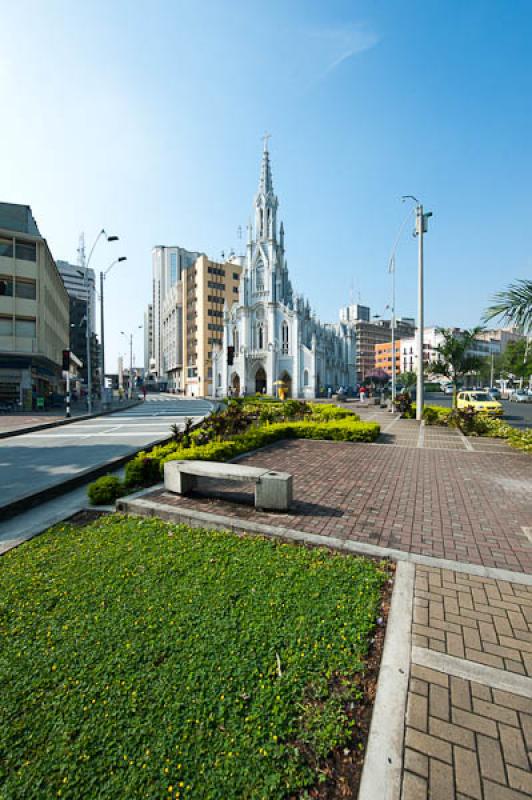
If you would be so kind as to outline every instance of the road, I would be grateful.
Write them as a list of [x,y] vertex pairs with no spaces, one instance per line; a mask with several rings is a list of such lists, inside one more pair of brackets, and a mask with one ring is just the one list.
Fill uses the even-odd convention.
[[209,413],[213,405],[205,400],[191,400],[179,399],[171,395],[149,396],[143,404],[111,415],[72,423],[66,426],[2,439],[0,443],[0,516],[2,506],[28,494],[49,488],[90,468],[103,465],[115,458],[133,453],[140,448],[168,438],[172,423],[184,424],[185,418],[189,417],[196,421]]
[[[504,410],[503,420],[510,425],[517,428],[521,428],[532,427],[532,402],[528,403],[517,403],[506,400],[501,400]],[[452,402],[452,397],[439,392],[427,393],[425,396],[425,403],[428,404],[450,407]]]

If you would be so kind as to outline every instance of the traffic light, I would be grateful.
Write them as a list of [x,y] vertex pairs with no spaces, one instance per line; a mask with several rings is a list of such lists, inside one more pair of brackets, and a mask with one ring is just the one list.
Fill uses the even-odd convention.
[[62,351],[62,370],[66,372],[69,372],[70,366],[70,350],[67,349]]

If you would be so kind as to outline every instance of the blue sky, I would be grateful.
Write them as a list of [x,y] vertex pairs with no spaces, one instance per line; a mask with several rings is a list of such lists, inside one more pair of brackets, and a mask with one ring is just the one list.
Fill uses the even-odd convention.
[[[180,244],[218,258],[222,250],[239,249],[238,226],[245,228],[258,179],[262,132],[269,130],[274,182],[285,224],[288,263],[295,289],[307,295],[322,320],[333,320],[352,294],[382,315],[390,290],[387,261],[405,210],[399,197],[414,193],[434,215],[426,244],[426,324],[474,326],[492,294],[511,280],[532,275],[530,227],[532,212],[532,3],[523,0],[410,0],[254,2],[137,0],[1,1],[2,43],[0,50],[1,121],[0,126],[0,200],[30,204],[55,257],[75,261],[79,232],[85,231],[88,245],[102,226],[121,237],[120,244],[99,244],[91,265],[99,269],[124,254],[129,261],[115,267],[106,284],[106,334],[108,370],[127,346],[119,331],[136,329],[151,294],[151,247],[156,244]],[[407,229],[397,253],[397,313],[408,317],[416,314],[416,244]],[[135,338],[137,362],[142,359],[142,335]]]

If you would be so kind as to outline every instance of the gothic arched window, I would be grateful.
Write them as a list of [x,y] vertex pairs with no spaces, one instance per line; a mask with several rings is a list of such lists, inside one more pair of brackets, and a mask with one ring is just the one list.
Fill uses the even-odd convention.
[[287,322],[283,321],[281,329],[282,351],[283,354],[288,354],[289,350],[289,330]]
[[258,322],[256,331],[257,335],[257,350],[264,350],[264,327],[262,322]]
[[233,344],[235,351],[235,355],[238,354],[239,348],[239,339],[238,328],[235,326],[233,329]]
[[256,265],[256,291],[264,291],[264,266],[263,261],[259,260]]
[[305,387],[308,387],[309,383],[309,373],[307,369],[304,370],[303,382]]

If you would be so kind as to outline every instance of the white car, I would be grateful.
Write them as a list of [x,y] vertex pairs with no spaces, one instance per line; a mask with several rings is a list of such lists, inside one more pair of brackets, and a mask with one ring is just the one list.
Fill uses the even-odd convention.
[[528,391],[523,389],[518,389],[513,391],[509,398],[510,402],[530,402],[532,398],[529,395]]

